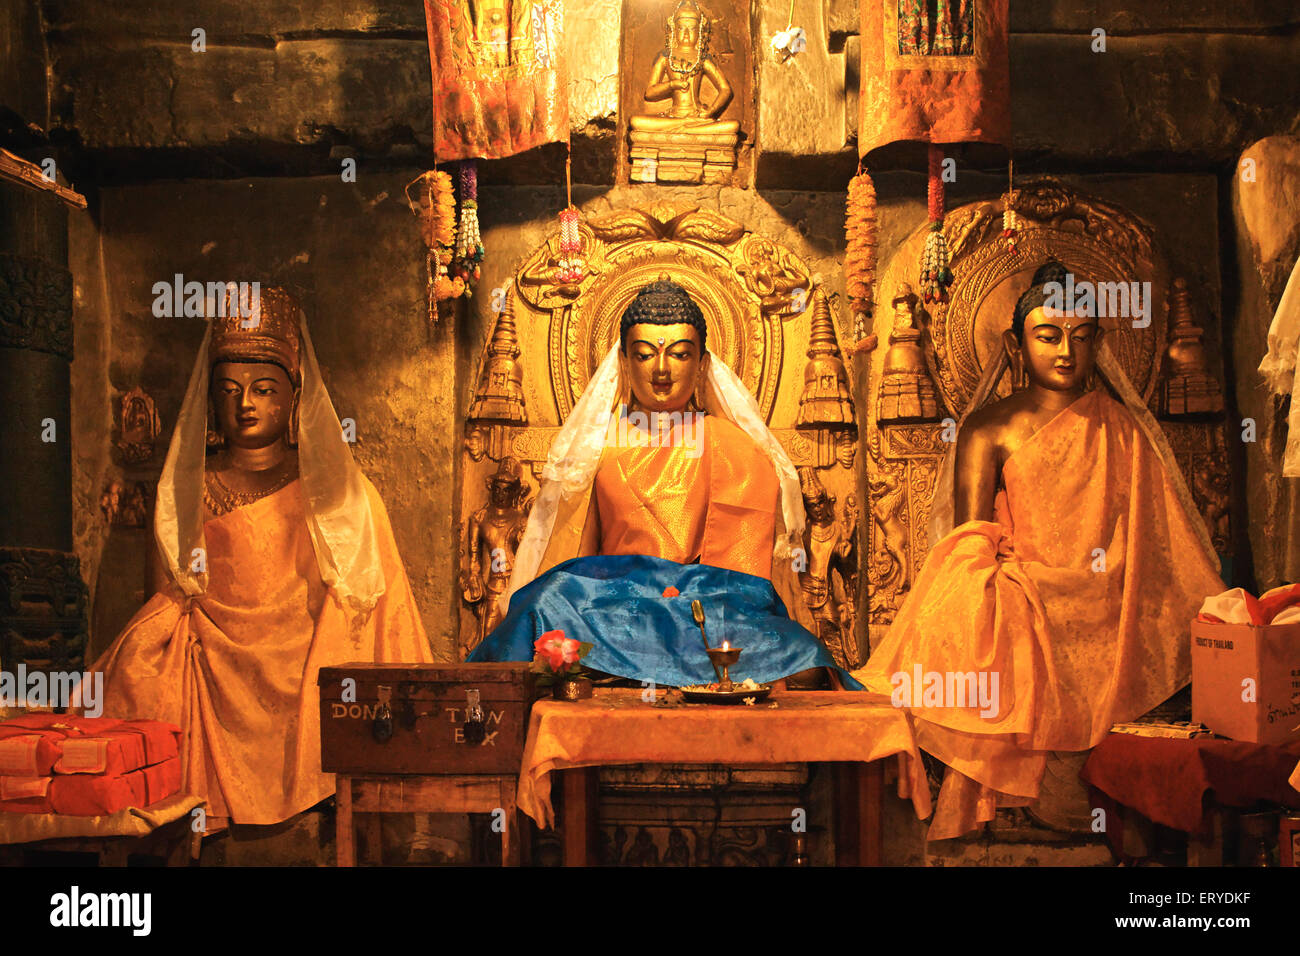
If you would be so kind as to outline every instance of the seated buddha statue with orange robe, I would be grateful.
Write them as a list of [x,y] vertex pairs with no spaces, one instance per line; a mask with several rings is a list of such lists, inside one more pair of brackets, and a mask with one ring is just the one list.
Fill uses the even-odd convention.
[[280,289],[265,289],[248,315],[233,307],[211,322],[194,369],[159,484],[155,524],[156,542],[168,572],[165,584],[144,606],[92,668],[105,674],[105,716],[158,719],[181,725],[183,789],[205,799],[207,814],[243,824],[274,824],[334,794],[334,776],[321,771],[317,672],[321,666],[353,661],[430,662],[432,655],[381,499],[354,462],[327,394],[297,304]]
[[[1136,719],[1190,683],[1190,625],[1204,597],[1222,590],[1211,542],[1158,426],[1101,340],[1100,323],[1055,301],[1066,283],[1065,267],[1053,262],[1041,268],[1015,308],[1012,328],[1003,334],[1003,350],[977,390],[936,488],[930,552],[887,636],[854,676],[913,712],[917,745],[948,765],[928,839],[957,837],[992,819],[997,806],[1029,806],[1038,796],[1049,753],[1084,751],[1098,744],[1115,723]],[[981,408],[1008,363],[1028,386]]]
[[714,647],[725,641],[744,650],[732,677],[765,682],[834,663],[829,653],[806,629],[789,617],[771,579],[788,566],[805,522],[799,480],[788,458],[766,426],[750,392],[707,346],[705,317],[684,288],[664,278],[643,288],[622,315],[619,339],[596,372],[550,449],[542,486],[517,555],[504,620],[467,658],[472,661],[532,660],[535,640],[553,628],[594,646],[582,664],[602,673],[670,686],[711,683],[717,679],[692,613],[692,601],[702,602],[706,638]]

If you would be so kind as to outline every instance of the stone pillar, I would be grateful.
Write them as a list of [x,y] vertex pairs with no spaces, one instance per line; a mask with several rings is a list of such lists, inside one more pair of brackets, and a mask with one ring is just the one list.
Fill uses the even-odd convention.
[[67,208],[53,195],[0,181],[0,414],[4,415],[3,451],[0,455],[0,665],[10,671],[20,662],[33,669],[81,669],[86,641],[86,590],[72,545],[70,365],[72,357],[72,277],[67,267]]

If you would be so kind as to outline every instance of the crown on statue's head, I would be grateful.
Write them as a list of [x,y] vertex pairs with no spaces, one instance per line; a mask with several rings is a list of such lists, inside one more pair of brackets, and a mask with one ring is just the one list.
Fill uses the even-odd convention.
[[213,320],[210,360],[213,365],[219,362],[269,362],[282,366],[296,386],[301,383],[300,360],[300,321],[301,309],[296,299],[284,289],[277,287],[262,289],[256,284],[239,286],[232,285],[227,289],[221,314]]

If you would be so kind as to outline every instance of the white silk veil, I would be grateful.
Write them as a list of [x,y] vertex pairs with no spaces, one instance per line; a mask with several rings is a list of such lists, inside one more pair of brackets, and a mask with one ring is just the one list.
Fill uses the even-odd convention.
[[[536,577],[554,529],[561,501],[583,493],[592,485],[606,442],[610,418],[620,391],[619,342],[615,342],[597,369],[551,445],[543,471],[541,489],[529,515],[525,533],[517,552],[508,590],[500,598],[502,610],[506,611],[511,595]],[[706,410],[736,423],[763,451],[774,465],[780,486],[778,531],[773,550],[774,560],[790,560],[794,549],[800,547],[806,519],[798,476],[785,450],[766,424],[754,396],[727,364],[710,351]]]
[[[1097,355],[1096,367],[1099,374],[1119,396],[1163,462],[1165,472],[1213,567],[1218,571],[1220,564],[1208,531],[1186,484],[1180,467],[1162,429],[1129,380],[1122,366],[1111,352],[1107,341],[1103,339]],[[948,443],[933,496],[928,532],[931,549],[953,529],[955,518],[955,490],[954,485],[956,440]],[[1008,364],[1008,358],[1004,349],[999,347],[984,373],[958,424],[958,430],[973,412],[982,407],[993,393]]]
[[[386,588],[366,482],[343,437],[341,426],[322,379],[305,319],[300,315],[302,381],[298,412],[298,443],[299,471],[309,530],[322,579],[357,623],[367,615]],[[154,527],[156,540],[171,577],[187,597],[202,595],[208,585],[203,503],[210,363],[209,353],[212,331],[209,322],[190,379],[158,485]]]

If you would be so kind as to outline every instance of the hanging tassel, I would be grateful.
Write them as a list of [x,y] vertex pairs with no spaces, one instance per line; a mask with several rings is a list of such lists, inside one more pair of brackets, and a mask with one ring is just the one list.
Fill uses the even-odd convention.
[[580,283],[585,275],[585,262],[581,255],[582,247],[579,227],[580,213],[572,203],[571,174],[571,148],[566,158],[566,197],[569,205],[559,213],[560,227],[560,255],[555,276],[556,283],[560,285],[568,285]]
[[1019,226],[1018,215],[1015,209],[1019,196],[1018,191],[1014,189],[1013,170],[1013,163],[1009,159],[1008,172],[1008,189],[1003,198],[1004,209],[1003,214],[1003,228],[1002,235],[1007,251],[1012,255],[1018,255]]
[[581,255],[582,248],[579,227],[580,214],[576,208],[570,206],[560,212],[560,257],[555,277],[557,284],[566,285],[581,282],[585,274],[585,263]]
[[860,164],[858,173],[849,182],[846,206],[846,251],[845,255],[846,289],[853,318],[853,335],[856,343],[867,342],[874,312],[874,289],[877,242],[877,214],[874,184],[868,172]]
[[931,144],[929,148],[928,193],[929,233],[926,238],[922,259],[919,283],[924,303],[949,302],[948,289],[952,282],[952,275],[949,265],[949,252],[943,230],[944,206],[944,186],[942,178],[943,152],[941,147]]
[[455,273],[466,282],[467,289],[466,294],[470,294],[469,283],[478,281],[481,274],[480,266],[485,254],[477,214],[477,160],[469,159],[461,162],[459,179],[461,212],[457,235],[454,262]]

